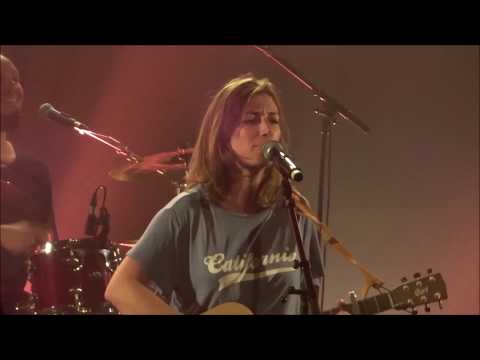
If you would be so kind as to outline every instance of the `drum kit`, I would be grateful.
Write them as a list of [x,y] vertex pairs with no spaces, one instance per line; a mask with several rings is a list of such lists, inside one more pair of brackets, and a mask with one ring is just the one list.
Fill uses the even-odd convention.
[[[72,238],[47,242],[35,250],[28,260],[28,282],[31,286],[28,297],[15,305],[15,314],[67,314],[71,315],[86,314],[114,314],[118,313],[114,306],[104,299],[105,290],[114,272],[123,259],[124,254],[134,243],[111,243],[106,236],[92,236],[83,238]],[[192,149],[179,149],[173,152],[159,153],[145,157],[140,161],[110,171],[108,175],[116,181],[136,182],[156,174],[164,175],[186,170]],[[2,200],[2,208],[12,208],[11,204],[17,203],[19,192],[11,182],[6,186],[2,178],[2,195],[10,193],[8,203]],[[177,193],[186,189],[183,181],[172,181]]]

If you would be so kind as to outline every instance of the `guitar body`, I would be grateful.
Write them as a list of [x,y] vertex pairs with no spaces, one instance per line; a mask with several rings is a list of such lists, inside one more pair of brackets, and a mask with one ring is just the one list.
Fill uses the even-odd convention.
[[253,312],[247,307],[239,303],[233,302],[229,302],[222,304],[215,307],[201,314],[204,315],[253,315]]

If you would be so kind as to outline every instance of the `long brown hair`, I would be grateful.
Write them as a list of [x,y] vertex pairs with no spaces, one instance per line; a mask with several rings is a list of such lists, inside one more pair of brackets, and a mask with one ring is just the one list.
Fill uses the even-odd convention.
[[[265,78],[257,78],[251,73],[247,73],[229,81],[215,94],[203,118],[199,133],[192,155],[186,177],[187,190],[199,184],[204,186],[212,200],[219,203],[229,191],[228,169],[234,158],[228,146],[231,136],[238,124],[243,108],[253,96],[260,94],[267,94],[272,98],[279,110],[279,124],[281,131],[280,143],[287,149],[288,145],[288,129],[286,125],[285,116],[278,92],[274,84]],[[271,206],[281,197],[281,190],[282,175],[272,166],[268,166],[265,172],[265,179],[260,186],[256,200],[257,205],[263,208]],[[294,197],[296,206],[299,211],[316,223],[320,224],[304,197],[300,194],[298,190],[294,189]]]

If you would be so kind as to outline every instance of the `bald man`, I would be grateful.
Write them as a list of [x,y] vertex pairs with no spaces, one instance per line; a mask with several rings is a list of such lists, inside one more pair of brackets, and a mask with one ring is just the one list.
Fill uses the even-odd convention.
[[1,252],[0,313],[7,314],[17,313],[16,307],[27,295],[24,291],[28,273],[28,260],[37,246],[48,240],[57,240],[57,235],[52,204],[51,184],[48,169],[43,163],[19,153],[8,139],[8,135],[19,127],[24,97],[24,91],[20,81],[19,71],[11,60],[0,53],[1,105],[0,130],[1,160],[1,230]]

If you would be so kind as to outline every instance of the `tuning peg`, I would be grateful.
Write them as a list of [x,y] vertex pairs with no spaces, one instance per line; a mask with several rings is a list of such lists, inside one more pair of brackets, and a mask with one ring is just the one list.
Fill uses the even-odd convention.
[[407,282],[408,279],[406,277],[402,277],[401,280],[402,284],[404,282]]
[[350,299],[352,302],[356,302],[358,297],[355,291],[353,290],[348,292]]
[[416,272],[413,276],[416,280],[416,278],[420,278],[421,276],[421,274],[417,272],[417,274]]
[[430,309],[427,298],[425,295],[422,295],[420,299],[424,303],[425,309],[426,312],[430,312]]

